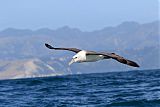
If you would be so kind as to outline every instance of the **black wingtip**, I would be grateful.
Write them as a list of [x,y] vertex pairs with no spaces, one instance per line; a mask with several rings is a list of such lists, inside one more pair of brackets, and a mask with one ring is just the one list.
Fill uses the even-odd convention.
[[138,64],[134,67],[140,67]]
[[140,67],[138,64],[132,61],[128,64],[134,67]]
[[48,47],[48,45],[49,44],[45,43],[45,46]]
[[118,61],[124,64],[131,65],[129,66],[136,67],[140,67],[137,63],[133,61],[120,58],[116,60],[118,60]]
[[134,67],[141,67],[137,64],[136,64],[134,65],[132,66]]
[[48,47],[49,47],[49,44],[45,43],[45,46]]
[[55,48],[50,45],[46,43],[45,42],[45,46],[50,49],[54,49]]

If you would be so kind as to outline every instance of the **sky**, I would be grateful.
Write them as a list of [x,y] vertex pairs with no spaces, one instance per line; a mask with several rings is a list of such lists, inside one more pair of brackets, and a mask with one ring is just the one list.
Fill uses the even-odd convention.
[[0,30],[2,30],[9,27],[21,29],[30,29],[35,30],[41,28],[45,28],[56,29],[64,26],[68,26],[72,28],[78,28],[84,31],[91,31],[104,28],[104,27],[111,26],[115,26],[125,21],[135,21],[140,23],[144,23],[151,22],[157,20],[159,20],[159,10],[160,0],[0,0]]

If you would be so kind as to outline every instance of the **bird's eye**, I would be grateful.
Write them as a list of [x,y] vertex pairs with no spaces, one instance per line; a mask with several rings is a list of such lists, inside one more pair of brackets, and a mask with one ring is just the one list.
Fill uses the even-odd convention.
[[77,58],[76,56],[75,59]]

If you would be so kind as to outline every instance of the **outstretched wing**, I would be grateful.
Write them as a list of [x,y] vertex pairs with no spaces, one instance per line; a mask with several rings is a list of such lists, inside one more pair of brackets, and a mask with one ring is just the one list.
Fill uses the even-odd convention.
[[46,43],[45,42],[45,46],[50,49],[59,50],[66,50],[71,51],[77,53],[82,50],[75,48],[56,48]]
[[140,67],[136,62],[126,59],[121,56],[118,55],[114,53],[113,53],[99,52],[101,53],[90,51],[92,52],[85,53],[88,55],[103,55],[104,56],[104,60],[105,59],[111,58],[116,60],[121,63],[126,64],[130,66],[136,67]]
[[116,60],[121,63],[129,65],[135,67],[140,67],[136,62],[123,58],[123,57],[116,54],[114,53],[112,53],[108,55],[111,57],[111,58]]

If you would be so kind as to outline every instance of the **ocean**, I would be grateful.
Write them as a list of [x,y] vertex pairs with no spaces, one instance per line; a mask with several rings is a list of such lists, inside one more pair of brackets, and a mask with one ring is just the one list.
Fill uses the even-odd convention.
[[0,107],[160,107],[160,70],[136,70],[134,71],[129,71],[113,72],[103,73],[83,74],[75,75],[57,76],[53,77],[33,78],[24,79],[6,80],[0,80]]

